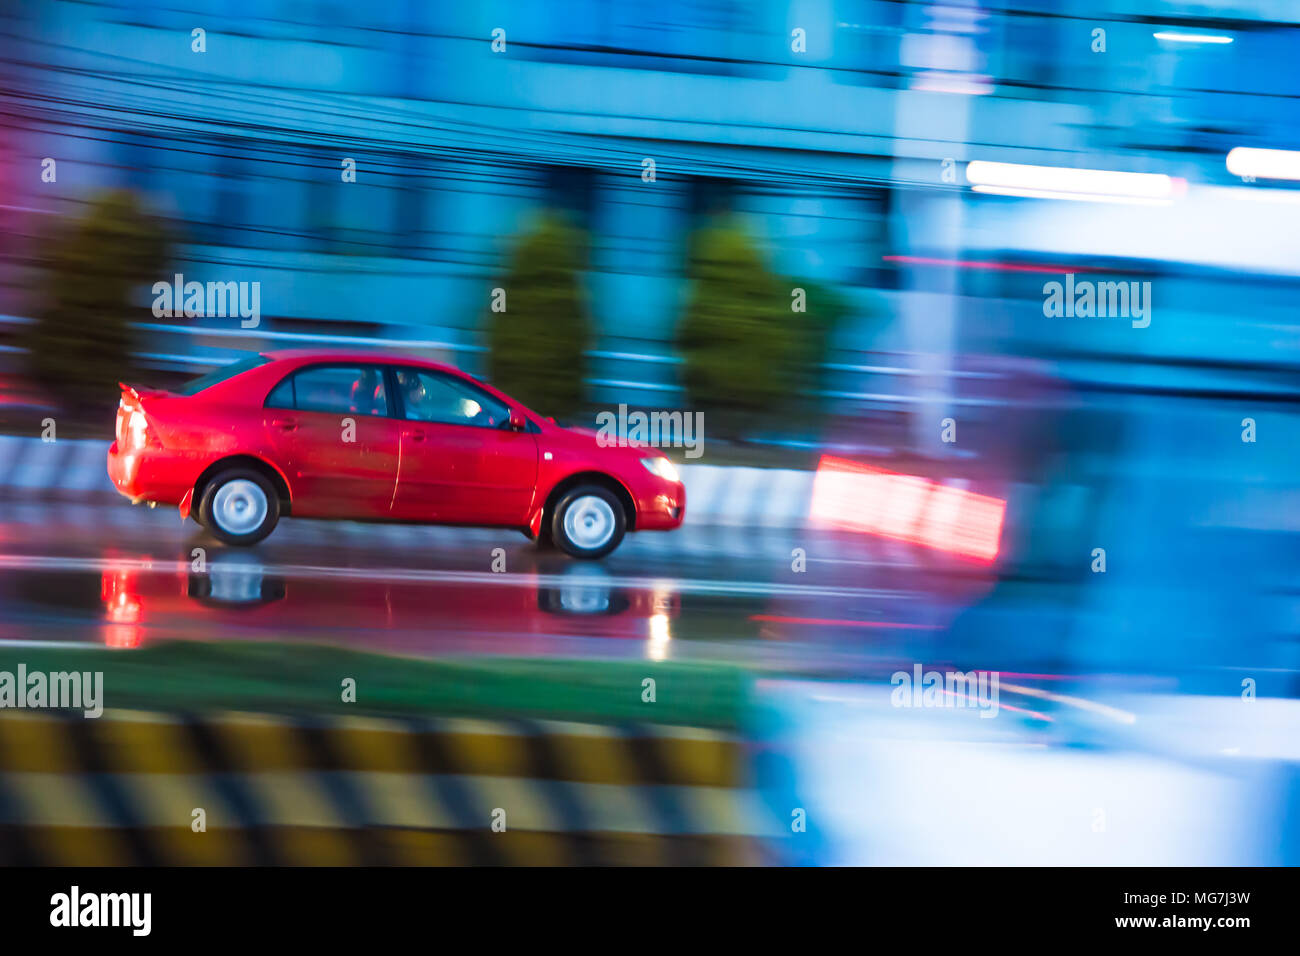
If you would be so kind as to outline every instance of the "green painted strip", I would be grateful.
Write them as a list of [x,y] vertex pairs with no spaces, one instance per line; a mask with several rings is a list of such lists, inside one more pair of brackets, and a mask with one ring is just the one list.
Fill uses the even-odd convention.
[[[638,722],[735,730],[742,726],[750,691],[750,676],[740,668],[709,663],[505,658],[406,659],[328,646],[252,642],[174,642],[138,650],[110,651],[80,647],[0,647],[0,670],[15,673],[20,662],[32,671],[103,671],[103,706],[118,709],[197,712],[234,710],[287,714],[414,716],[526,717],[599,723]],[[341,702],[343,679],[356,680],[356,703]],[[644,679],[655,680],[655,703],[642,702]]]

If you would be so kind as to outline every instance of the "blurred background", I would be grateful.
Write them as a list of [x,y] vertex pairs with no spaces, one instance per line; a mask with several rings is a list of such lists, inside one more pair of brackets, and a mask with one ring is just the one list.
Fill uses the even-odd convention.
[[[1191,3],[1154,0],[739,0],[436,2],[17,0],[0,15],[0,424],[9,435],[108,440],[119,379],[167,386],[265,348],[391,346],[452,363],[575,425],[619,406],[704,412],[704,468],[688,474],[688,525],[676,536],[639,536],[600,566],[574,567],[511,542],[511,567],[532,576],[504,602],[495,584],[450,584],[498,542],[499,533],[295,525],[250,555],[211,551],[200,582],[187,567],[194,531],[92,494],[103,473],[68,490],[53,480],[74,457],[27,466],[30,444],[5,444],[0,632],[8,641],[143,648],[172,638],[333,643],[428,657],[473,654],[726,664],[755,678],[752,704],[731,728],[786,755],[759,788],[784,822],[791,791],[809,808],[817,839],[775,841],[782,859],[805,862],[1294,863],[1300,858],[1297,680],[1300,393],[1300,111],[1300,8],[1283,0]],[[874,485],[823,483],[828,455],[995,500],[1006,510],[989,560],[888,529],[903,500],[854,513]],[[993,722],[890,707],[889,675],[915,665],[1000,671],[1021,696]],[[151,285],[184,280],[261,284],[257,327],[228,316],[156,316]],[[1048,287],[1087,282],[1145,289],[1144,314],[1054,313]],[[355,572],[323,588],[311,568],[323,553]],[[400,585],[381,573],[397,563],[428,575]]]

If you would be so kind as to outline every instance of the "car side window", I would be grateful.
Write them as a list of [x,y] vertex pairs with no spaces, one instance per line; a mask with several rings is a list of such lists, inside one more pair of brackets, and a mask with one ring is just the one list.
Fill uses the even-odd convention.
[[293,382],[294,375],[288,375],[270,392],[263,406],[271,408],[293,409],[295,405]]
[[[297,410],[385,417],[389,414],[388,401],[382,369],[370,366],[320,366],[299,370],[292,378],[293,405]],[[281,383],[267,400],[279,393],[286,383]]]
[[436,423],[466,425],[489,428],[503,428],[509,423],[509,405],[457,378],[427,371],[408,368],[397,368],[395,374],[406,420]]

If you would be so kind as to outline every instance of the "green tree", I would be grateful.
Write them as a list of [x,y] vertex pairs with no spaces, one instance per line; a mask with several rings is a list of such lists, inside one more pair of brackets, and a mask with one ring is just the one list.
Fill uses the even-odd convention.
[[840,299],[820,286],[783,277],[770,271],[754,241],[736,221],[724,218],[703,227],[691,239],[687,272],[692,288],[686,313],[677,330],[677,346],[683,361],[683,382],[691,405],[712,413],[718,432],[735,437],[754,427],[810,413],[814,407],[805,396],[816,385],[831,329],[844,309]]
[[132,343],[131,322],[150,313],[132,298],[140,286],[166,278],[170,247],[161,221],[145,212],[136,196],[128,191],[111,191],[93,198],[81,216],[58,222],[43,244],[35,321],[28,328],[23,344],[29,351],[29,369],[34,379],[57,395],[65,408],[88,412],[117,398],[117,382],[130,376]]
[[585,266],[587,236],[557,213],[549,212],[516,242],[501,289],[505,292],[505,309],[487,313],[490,381],[541,413],[563,419],[574,416],[583,407],[587,352],[591,338],[591,326],[579,278]]

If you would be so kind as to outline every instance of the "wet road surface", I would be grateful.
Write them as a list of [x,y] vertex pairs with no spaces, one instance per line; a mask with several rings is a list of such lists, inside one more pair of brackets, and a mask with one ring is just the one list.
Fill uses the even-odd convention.
[[599,562],[581,562],[539,548],[515,531],[288,520],[255,548],[227,548],[170,509],[148,510],[117,501],[31,504],[12,500],[0,502],[0,642],[76,643],[129,649],[169,639],[311,641],[410,655],[497,654],[732,660],[773,668],[850,672],[937,632],[990,585],[987,568],[896,542],[837,533],[688,525],[677,532],[631,534],[614,554]]

